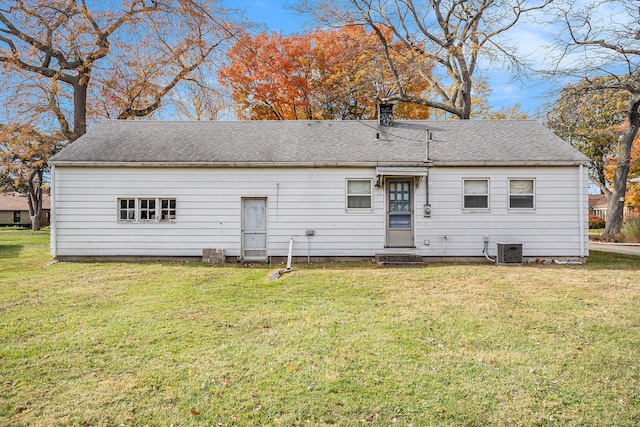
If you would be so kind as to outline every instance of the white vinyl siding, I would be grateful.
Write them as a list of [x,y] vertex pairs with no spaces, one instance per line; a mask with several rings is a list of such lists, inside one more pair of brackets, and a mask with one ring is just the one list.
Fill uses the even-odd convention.
[[[202,256],[202,248],[221,248],[231,257],[241,255],[241,240],[242,198],[267,198],[267,244],[270,256],[286,256],[290,237],[294,235],[294,253],[306,256],[309,248],[311,256],[357,256],[375,252],[384,245],[384,192],[370,184],[372,205],[368,215],[355,215],[345,210],[346,178],[371,182],[375,176],[374,168],[275,168],[271,169],[241,168],[183,168],[79,168],[57,167],[55,179],[56,205],[56,254],[62,256]],[[176,195],[177,219],[169,225],[158,222],[119,223],[116,199],[133,199],[172,198]],[[316,234],[309,240],[305,234],[309,228]]]
[[[524,257],[580,256],[580,240],[588,241],[588,231],[585,220],[580,228],[580,211],[587,212],[587,193],[588,187],[586,173],[582,176],[583,188],[579,187],[580,179],[578,167],[495,167],[441,168],[431,167],[429,178],[429,201],[432,209],[431,218],[416,217],[416,242],[428,240],[429,244],[422,253],[426,256],[476,256],[483,253],[483,235],[489,235],[489,255],[495,256],[496,242],[522,242]],[[484,176],[489,176],[490,210],[474,210],[472,215],[466,215],[462,207],[461,177]],[[509,205],[508,181],[519,178],[526,179],[535,178],[536,209],[510,210]],[[583,205],[580,205],[580,192],[583,192]],[[424,197],[418,188],[416,197]],[[423,199],[415,201],[419,207],[423,203]]]
[[[53,215],[52,252],[59,256],[202,256],[202,248],[222,248],[230,257],[241,256],[242,198],[267,198],[267,247],[269,256],[287,256],[289,240],[293,235],[293,255],[307,257],[373,256],[385,250],[385,188],[371,185],[371,214],[355,215],[346,208],[347,180],[376,182],[375,168],[85,168],[55,167],[54,189],[55,211]],[[587,195],[586,173],[582,178],[583,188],[579,188],[579,167],[481,167],[475,168],[431,167],[429,171],[429,200],[432,210],[430,219],[418,213],[414,217],[416,253],[425,256],[482,257],[483,235],[490,236],[489,253],[494,257],[496,241],[523,242],[524,257],[565,256],[580,256],[580,238],[586,239]],[[119,222],[119,201],[125,199],[157,199],[156,205],[162,217],[162,200],[176,199],[177,219],[169,224],[159,222]],[[463,209],[463,178],[488,177],[491,210],[475,210],[471,216]],[[535,179],[535,209],[509,209],[509,180]],[[413,212],[421,212],[426,200],[425,176],[416,181],[412,204]],[[580,209],[584,209],[585,224],[580,227]],[[313,237],[307,237],[306,230],[314,230]]]

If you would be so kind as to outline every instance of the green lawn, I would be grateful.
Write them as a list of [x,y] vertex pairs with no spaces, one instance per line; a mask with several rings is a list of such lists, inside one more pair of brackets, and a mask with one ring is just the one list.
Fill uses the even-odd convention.
[[275,268],[219,267],[194,263],[59,263],[48,266],[48,234],[25,231],[0,231],[0,425],[16,426],[85,425],[100,426],[211,426],[368,425],[381,426],[518,425],[631,426],[640,425],[640,257],[595,252],[585,266],[536,265],[509,268],[489,265],[436,265],[418,269],[383,269],[366,264],[295,265],[295,270],[276,281],[268,280]]

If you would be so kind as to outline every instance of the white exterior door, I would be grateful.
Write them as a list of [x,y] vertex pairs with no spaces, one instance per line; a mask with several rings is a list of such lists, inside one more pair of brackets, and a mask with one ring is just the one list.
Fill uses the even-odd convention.
[[246,260],[265,261],[267,258],[267,229],[266,202],[266,198],[242,198],[242,258]]
[[413,202],[413,179],[388,179],[386,187],[387,196],[386,233],[386,247],[414,247],[413,212],[412,206]]

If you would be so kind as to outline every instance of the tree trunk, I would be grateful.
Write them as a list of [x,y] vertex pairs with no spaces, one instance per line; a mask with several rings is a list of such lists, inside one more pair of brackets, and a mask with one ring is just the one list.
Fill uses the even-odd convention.
[[460,98],[460,108],[463,114],[458,117],[461,119],[466,120],[470,119],[471,110],[472,104],[472,83],[471,76],[463,76],[464,79],[462,85]]
[[86,133],[87,129],[87,97],[89,78],[89,74],[79,74],[78,81],[73,86],[74,117],[73,140],[77,139]]
[[40,211],[36,211],[36,212],[35,216],[30,214],[31,226],[32,231],[39,231],[41,227],[40,220],[41,216],[41,208]]
[[42,210],[42,190],[43,170],[39,169],[31,173],[29,181],[29,187],[28,200],[29,212],[31,223],[31,227],[34,232],[40,230],[40,221]]
[[627,181],[630,168],[631,150],[632,145],[640,127],[640,95],[635,95],[630,102],[630,107],[628,111],[628,125],[620,141],[617,156],[617,165],[613,183],[613,187],[609,201],[607,211],[607,221],[604,233],[604,236],[612,238],[619,233],[623,222],[624,206],[624,200],[627,187]]

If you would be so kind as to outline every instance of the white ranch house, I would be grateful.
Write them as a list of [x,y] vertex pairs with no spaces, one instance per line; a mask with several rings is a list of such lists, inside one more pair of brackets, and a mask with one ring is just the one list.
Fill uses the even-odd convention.
[[333,259],[369,259],[380,254],[408,254],[426,261],[484,261],[497,256],[498,243],[520,244],[524,262],[582,261],[588,254],[586,158],[536,121],[444,121],[395,121],[382,125],[374,121],[219,121],[215,122],[105,121],[52,158],[51,254],[55,259],[201,257],[204,249],[222,249],[227,261],[271,261],[287,257],[291,237],[293,258],[314,261]]

